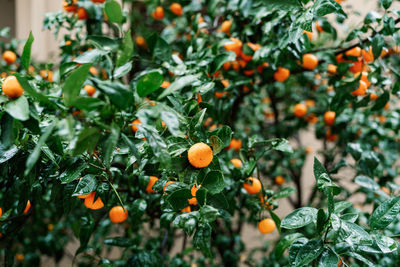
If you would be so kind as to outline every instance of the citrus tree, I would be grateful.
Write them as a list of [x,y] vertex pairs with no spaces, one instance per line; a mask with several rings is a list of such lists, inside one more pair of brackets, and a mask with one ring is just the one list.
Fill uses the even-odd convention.
[[[398,175],[400,113],[397,102],[400,90],[398,66],[400,37],[397,26],[400,14],[392,5],[392,0],[379,0],[374,11],[368,13],[360,25],[351,25],[339,0],[272,0],[164,1],[64,0],[61,12],[45,15],[44,28],[52,31],[60,40],[60,56],[57,62],[31,62],[31,49],[35,44],[32,33],[19,51],[20,41],[2,42],[0,114],[0,231],[1,261],[3,265],[39,266],[44,255],[54,258],[55,263],[66,257],[79,266],[297,266],[397,266],[400,261],[398,250],[400,199],[395,179]],[[245,223],[256,226],[261,234],[270,236],[264,246],[247,251],[242,234]],[[304,162],[314,152],[314,180],[303,173]],[[304,146],[303,132],[315,135],[316,147]],[[275,213],[280,203],[289,203],[292,212],[286,215]],[[76,238],[80,244],[72,254],[65,247]],[[118,247],[118,258],[107,256],[112,247]],[[305,195],[304,186],[312,187],[311,194]],[[1,37],[10,37],[5,29],[0,31]]]

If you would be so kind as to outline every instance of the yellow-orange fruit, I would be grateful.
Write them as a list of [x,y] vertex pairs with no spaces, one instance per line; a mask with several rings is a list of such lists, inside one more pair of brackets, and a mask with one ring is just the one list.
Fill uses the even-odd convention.
[[304,54],[302,59],[303,61],[303,67],[306,69],[311,70],[315,69],[318,65],[318,59],[315,55],[311,54],[307,53],[309,54]]
[[7,96],[11,98],[16,98],[21,96],[24,92],[24,90],[20,84],[15,76],[8,76],[4,81],[2,85],[2,90],[6,96]]
[[169,181],[164,185],[163,190],[164,193],[166,188],[166,187],[171,184],[176,182],[174,181]]
[[182,16],[183,12],[182,6],[178,3],[174,2],[176,3],[172,3],[170,6],[170,9],[172,13],[178,16]]
[[223,21],[219,30],[221,32],[228,34],[230,33],[230,29],[232,25],[232,21],[228,20],[224,20],[226,21]]
[[135,119],[131,124],[132,131],[136,133],[138,129],[138,127],[139,126],[136,126],[141,124],[141,121],[139,119]]
[[24,214],[28,213],[31,207],[31,203],[30,200],[28,200],[25,208],[23,212]]
[[188,159],[191,165],[195,167],[196,168],[201,168],[206,167],[212,162],[213,158],[213,153],[211,149],[207,144],[203,143],[196,143],[195,145],[191,146],[188,152]]
[[272,219],[268,218],[266,219],[264,219],[259,222],[258,227],[259,231],[263,234],[266,234],[271,233],[275,230],[276,226],[275,222]]
[[148,193],[157,193],[153,190],[152,186],[153,188],[154,184],[158,181],[158,178],[154,176],[150,176],[149,179],[148,186],[147,184],[146,191]]
[[336,113],[333,111],[328,111],[326,112],[325,112],[324,116],[324,120],[327,125],[329,125],[329,126],[334,124],[335,120]]
[[89,96],[93,96],[96,91],[96,90],[93,86],[89,85],[85,85],[84,88],[84,89],[87,93]]
[[[252,177],[248,177],[247,179],[246,177],[246,181],[243,185],[244,189],[250,194],[257,194],[261,191],[262,187],[261,181],[259,179]],[[249,182],[251,183],[248,183]]]
[[235,158],[231,160],[231,162],[234,166],[234,167],[238,168],[242,168],[242,164],[243,165],[241,160],[237,158]]
[[2,56],[4,60],[5,60],[8,65],[10,65],[14,63],[15,63],[16,59],[17,59],[17,55],[14,52],[10,51],[5,51]]
[[278,67],[277,71],[273,74],[275,80],[279,82],[283,82],[287,80],[289,78],[290,74],[290,70],[286,68],[280,67]]
[[352,92],[352,95],[355,96],[360,96],[365,95],[367,89],[367,85],[364,81],[360,80],[360,83],[358,88]]
[[276,181],[274,182],[278,185],[281,185],[285,183],[285,178],[279,175],[277,176],[276,176],[274,180]]
[[159,20],[163,19],[164,17],[164,11],[163,7],[159,6],[157,6],[155,10],[155,11],[152,12],[152,15],[154,19]]
[[114,206],[109,212],[109,216],[110,220],[114,223],[120,223],[125,221],[128,217],[128,211],[121,206]]
[[347,50],[345,53],[346,56],[357,57],[361,56],[361,48],[359,47],[354,47],[354,48]]
[[228,147],[227,146],[228,151],[230,149],[234,149],[235,151],[239,151],[242,147],[242,141],[239,139],[232,138],[230,143]]
[[102,208],[104,207],[104,203],[102,201],[100,197],[97,197],[96,201],[95,199],[95,192],[91,192],[88,197],[86,197],[84,201],[84,205],[88,208],[93,210],[97,210]]
[[305,116],[307,113],[307,107],[306,105],[302,103],[299,103],[295,105],[294,108],[293,112],[295,116],[300,118],[301,117]]

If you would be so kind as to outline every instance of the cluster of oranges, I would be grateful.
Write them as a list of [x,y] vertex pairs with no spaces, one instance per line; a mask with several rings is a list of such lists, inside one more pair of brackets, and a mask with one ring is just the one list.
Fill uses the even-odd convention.
[[[157,6],[153,12],[152,13],[152,17],[157,20],[161,20],[163,19],[165,15],[164,8],[161,6]],[[171,12],[177,16],[182,16],[183,14],[183,10],[182,6],[178,3],[174,2],[169,7]]]
[[[73,0],[69,2],[66,0],[64,0],[63,3],[63,7],[66,12],[73,13],[77,15],[79,20],[85,20],[89,18],[87,11],[82,7],[78,7],[77,2],[78,4],[78,0]],[[106,1],[104,0],[90,0],[94,3],[103,3]]]

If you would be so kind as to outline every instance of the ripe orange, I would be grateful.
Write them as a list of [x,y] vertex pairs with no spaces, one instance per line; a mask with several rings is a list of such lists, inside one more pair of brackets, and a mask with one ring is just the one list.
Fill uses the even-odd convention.
[[289,78],[290,74],[290,70],[286,68],[280,67],[278,67],[277,70],[273,75],[275,80],[279,82],[283,82],[287,80]]
[[307,107],[308,108],[316,106],[315,105],[315,100],[309,99],[308,98],[305,102],[305,103]]
[[228,92],[215,92],[215,96],[220,99],[224,97],[224,96],[228,94]]
[[377,100],[378,99],[378,95],[374,93],[371,93],[370,95],[370,99],[373,100]]
[[2,215],[2,208],[0,208],[0,218]]
[[346,56],[357,57],[361,56],[361,48],[359,47],[354,47],[354,48],[347,50],[345,53]]
[[166,187],[171,184],[176,182],[174,181],[169,181],[164,185],[163,190],[164,193],[166,188]]
[[294,108],[293,112],[295,116],[300,118],[301,117],[305,116],[307,113],[307,107],[306,105],[302,103],[299,103],[295,105]]
[[235,158],[231,160],[231,162],[234,166],[234,167],[238,168],[242,168],[242,164],[243,165],[241,160],[237,158]]
[[318,59],[315,55],[311,54],[304,54],[302,59],[303,63],[303,67],[306,69],[311,70],[315,69],[318,65]]
[[178,3],[175,2],[170,5],[170,9],[172,13],[178,16],[182,16],[183,13],[182,6]]
[[360,80],[365,82],[367,86],[367,88],[369,88],[371,84],[371,83],[368,79],[368,72],[364,71],[360,73],[356,73],[355,72],[354,77],[357,77],[361,75]]
[[19,261],[23,261],[24,259],[24,254],[20,253],[17,253],[15,256],[16,260]]
[[[196,196],[198,189],[194,184],[191,189],[191,192],[192,198],[188,199],[190,205],[197,205],[197,200]],[[200,186],[199,187],[200,189]]]
[[7,96],[11,98],[16,98],[21,96],[24,92],[24,90],[20,84],[15,76],[8,76],[4,81],[2,85],[2,90],[6,96]]
[[318,32],[320,32],[320,33],[324,31],[321,25],[320,24],[318,20],[315,25]]
[[328,72],[332,74],[336,74],[337,72],[337,66],[333,64],[328,64]]
[[334,124],[335,120],[336,113],[333,111],[329,111],[325,112],[324,116],[324,120],[326,124],[330,126]]
[[136,133],[138,129],[138,126],[136,126],[141,124],[141,121],[139,119],[135,119],[132,123],[132,126],[131,127],[133,132]]
[[93,86],[89,85],[85,85],[84,88],[84,89],[90,97],[93,96],[96,91],[96,90]]
[[190,163],[190,164],[196,168],[201,168],[206,167],[212,162],[213,158],[213,153],[211,147],[204,143],[197,143],[190,147],[190,148],[188,152],[188,159]]
[[159,180],[158,178],[154,176],[150,176],[149,179],[148,186],[147,184],[146,191],[148,193],[157,193],[153,190],[152,186],[153,187],[155,183]]
[[95,192],[91,192],[88,197],[86,197],[84,201],[84,205],[89,209],[96,210],[100,209],[104,207],[104,203],[102,201],[100,197],[97,197],[96,201],[95,198]]
[[271,219],[270,218],[266,218],[266,219],[261,220],[258,225],[258,228],[261,233],[264,234],[272,233],[276,227],[276,226],[275,222]]
[[191,207],[189,206],[186,207],[181,210],[181,212],[186,213],[190,213],[191,211]]
[[303,34],[306,34],[309,40],[312,41],[313,37],[313,33],[310,31],[303,30]]
[[24,214],[28,213],[31,207],[31,205],[30,200],[28,200],[25,208],[23,212]]
[[94,3],[103,3],[106,1],[104,0],[90,0]]
[[88,19],[88,14],[85,9],[81,7],[82,8],[78,8],[77,13],[79,21],[80,20],[84,20]]
[[137,36],[135,40],[137,45],[140,47],[145,47],[147,45],[146,42],[146,41],[143,36]]
[[239,39],[235,38],[231,37],[233,38],[230,38],[231,42],[225,44],[224,46],[225,50],[230,51],[231,51],[235,52],[238,57],[240,55],[243,44]]
[[10,65],[14,63],[16,61],[17,57],[15,53],[11,51],[5,51],[2,56],[4,60],[5,60],[8,65]]
[[338,136],[338,134],[333,134],[329,128],[326,132],[326,139],[329,141],[333,142],[337,140]]
[[49,224],[47,225],[48,231],[53,231],[54,229],[54,225],[53,224]]
[[49,82],[53,82],[53,72],[50,70],[41,70],[40,73],[39,73],[42,78],[49,81]]
[[358,88],[352,92],[352,95],[355,96],[360,96],[365,95],[367,89],[367,85],[364,81],[360,80],[360,83]]
[[224,20],[226,21],[223,21],[219,30],[221,32],[228,34],[230,33],[230,29],[232,25],[233,22],[229,20]]
[[63,7],[66,12],[75,12],[77,11],[77,7],[76,2],[77,4],[78,0],[73,0],[72,4],[70,4],[66,1],[64,0],[63,3]]
[[90,196],[91,193],[87,194],[81,195],[76,196],[80,199],[85,199]]
[[92,75],[96,76],[100,73],[99,72],[96,67],[91,66],[89,70],[89,71]]
[[163,7],[159,6],[157,6],[155,10],[155,11],[152,12],[152,15],[154,19],[159,20],[163,19],[164,17],[164,11]]
[[277,176],[276,176],[274,180],[276,181],[274,182],[278,185],[281,185],[285,183],[285,178],[279,175]]
[[368,50],[363,49],[361,52],[363,58],[366,63],[369,63],[374,61],[374,57],[371,46]]
[[[252,177],[249,177],[245,179],[246,181],[243,185],[243,186],[247,192],[248,193],[254,195],[252,194],[257,194],[261,191],[262,185],[260,180],[256,178]],[[251,183],[248,183],[249,182]]]
[[353,73],[358,73],[362,71],[363,67],[363,63],[362,59],[358,59],[360,60],[353,62],[353,64],[349,67],[349,71]]
[[235,151],[239,151],[242,147],[242,141],[239,139],[232,138],[230,143],[228,147],[227,146],[228,151],[230,149],[234,149]]
[[120,223],[125,221],[128,217],[128,211],[121,206],[114,206],[109,212],[109,217],[111,221],[111,222],[116,223]]

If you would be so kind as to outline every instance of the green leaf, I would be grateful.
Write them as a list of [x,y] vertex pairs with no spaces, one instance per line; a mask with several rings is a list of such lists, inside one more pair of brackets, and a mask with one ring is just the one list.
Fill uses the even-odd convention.
[[[207,204],[208,204],[218,209],[223,209],[228,210],[229,208],[229,204],[224,194],[222,193],[218,193],[220,194],[207,194],[207,198],[206,200]],[[200,188],[197,192],[196,196],[199,202],[200,199],[199,192],[207,192],[205,189],[201,190]]]
[[57,120],[54,120],[51,124],[44,129],[44,133],[43,134],[39,139],[34,149],[31,153],[27,159],[26,164],[26,166],[24,174],[25,176],[28,175],[31,170],[36,163],[39,158],[41,150],[42,147],[50,136],[53,131],[53,130],[57,123]]
[[286,235],[283,237],[281,237],[275,248],[275,255],[277,259],[281,258],[286,249],[289,248],[292,243],[297,239],[304,236],[300,233],[293,233],[291,234]]
[[197,248],[201,250],[207,257],[211,257],[211,247],[210,242],[212,230],[209,224],[203,224],[205,225],[200,225],[197,229],[196,233],[194,234],[193,241],[193,245]]
[[360,145],[361,144],[355,143],[348,143],[347,148],[347,149],[355,160],[358,161],[361,157],[363,151]]
[[213,74],[217,71],[222,67],[224,63],[237,60],[236,59],[236,54],[233,52],[226,52],[216,56],[212,62],[211,61],[210,73]]
[[276,199],[285,198],[291,195],[296,192],[296,189],[292,187],[285,187],[287,188],[282,188],[278,191],[275,194],[274,192],[273,198]]
[[389,237],[385,236],[381,234],[377,234],[375,237],[375,241],[378,246],[383,253],[392,253],[397,250],[397,242],[393,239]]
[[113,152],[115,149],[119,139],[120,131],[119,127],[114,123],[111,126],[111,130],[109,136],[105,142],[103,152],[104,150],[104,156],[103,161],[106,167],[109,168],[110,168],[113,154]]
[[24,46],[23,51],[21,58],[22,64],[25,69],[28,70],[30,65],[31,53],[32,44],[34,40],[34,38],[32,34],[32,32],[31,30],[29,36]]
[[212,145],[213,155],[216,155],[222,151],[224,147],[224,144],[221,139],[217,136],[214,135],[209,138],[210,142],[211,147]]
[[303,246],[298,252],[295,261],[295,266],[304,266],[310,264],[313,260],[317,259],[322,252],[323,252],[324,248],[322,240],[311,240]]
[[171,193],[167,193],[166,201],[170,204],[172,209],[176,211],[178,211],[188,206],[189,205],[188,200],[190,198],[192,198],[191,191],[188,189],[183,188],[174,191]]
[[385,90],[383,94],[379,96],[377,100],[376,101],[375,105],[372,107],[371,111],[378,111],[382,110],[387,103],[390,99],[390,95],[388,91]]
[[14,118],[18,120],[25,121],[29,119],[29,104],[27,98],[23,96],[20,96],[20,97],[14,100],[12,100],[7,103],[6,104],[4,108],[5,111]]
[[66,79],[66,80],[62,88],[64,96],[64,101],[67,106],[70,106],[74,99],[78,96],[85,81],[88,75],[91,64],[84,64],[79,67],[73,71],[71,73]]
[[372,214],[370,221],[370,224],[371,228],[376,229],[384,229],[395,220],[400,211],[400,196],[397,197],[393,198],[392,198],[384,202],[376,208]]
[[37,90],[31,87],[31,86],[26,78],[26,77],[21,76],[19,73],[14,73],[13,75],[17,77],[17,79],[20,84],[24,89],[26,93],[27,93],[34,98],[44,104],[54,107],[56,107],[56,104],[50,101],[47,97]]
[[355,179],[355,183],[356,183],[362,187],[370,190],[375,191],[379,190],[380,186],[372,179],[370,177],[364,176],[357,176]]
[[100,91],[101,91],[109,97],[112,103],[113,104],[117,107],[121,109],[125,109],[126,108],[130,105],[132,105],[133,93],[129,90],[127,90],[127,88],[124,84],[117,82],[113,82],[108,80],[106,81],[101,81],[97,79],[96,78],[95,82],[97,85]]
[[83,252],[86,248],[91,236],[94,229],[95,225],[93,218],[90,216],[86,216],[88,217],[82,217],[82,219],[80,221],[79,237],[80,241],[80,246],[77,250],[75,254],[75,256]]
[[199,211],[200,211],[201,220],[208,223],[215,221],[216,219],[219,215],[219,213],[217,209],[211,206],[207,205],[203,206],[202,206]]
[[152,126],[143,124],[141,124],[136,134],[136,136],[143,136],[145,137],[147,142],[151,148],[155,156],[162,164],[167,165],[170,161],[170,156],[168,152],[167,146],[164,140],[160,135],[158,131]]
[[86,169],[87,165],[84,163],[78,161],[70,166],[60,175],[60,179],[63,184],[72,182],[73,181],[77,179],[80,175],[82,171]]
[[372,50],[374,57],[375,58],[379,58],[382,51],[383,47],[385,43],[383,36],[379,34],[376,34],[372,39]]
[[83,110],[89,111],[98,110],[103,106],[107,104],[103,101],[97,98],[91,97],[82,96],[78,96],[72,100],[71,105],[78,109]]
[[287,139],[281,139],[277,141],[272,141],[272,148],[276,150],[289,153],[293,153],[293,149],[290,145]]
[[383,8],[386,9],[390,8],[391,5],[393,0],[381,0],[379,1]]
[[318,210],[314,208],[310,207],[304,207],[302,208],[297,209],[288,215],[282,220],[281,227],[287,229],[295,229],[303,227],[317,220],[317,214]]
[[271,0],[264,2],[264,6],[265,5],[267,9],[278,9],[283,11],[296,10],[297,10],[302,7],[300,1],[294,0]]
[[110,22],[116,23],[121,25],[124,19],[122,11],[122,9],[119,3],[113,0],[109,1],[107,1],[105,5],[105,12]]
[[112,238],[107,238],[104,240],[104,244],[111,246],[122,247],[129,247],[134,246],[136,242],[132,239],[131,238],[119,237],[116,237]]
[[6,150],[3,150],[2,146],[0,144],[0,164],[6,162],[12,158],[18,153],[19,149],[14,145],[10,147]]
[[91,49],[78,56],[74,61],[74,62],[82,64],[87,63],[93,63],[101,60],[102,57],[107,54],[105,52],[98,49]]
[[207,189],[209,193],[214,194],[220,193],[223,189],[224,189],[225,185],[223,174],[219,171],[209,171],[203,179],[198,181],[202,186],[202,188],[203,188]]
[[320,258],[319,262],[319,266],[322,267],[337,267],[340,259],[339,258],[330,248],[325,248]]
[[78,137],[78,139],[74,147],[73,151],[73,155],[79,155],[88,150],[89,153],[92,153],[101,135],[98,129],[94,127],[89,127],[91,128],[86,128],[81,131]]
[[371,242],[371,237],[363,228],[356,224],[347,221],[341,220],[341,227],[339,231],[339,235],[341,239],[345,240],[345,242],[355,247],[359,245],[361,241],[362,242],[364,243]]
[[136,87],[138,95],[142,97],[146,96],[159,89],[161,85],[163,82],[163,77],[158,71],[154,71],[146,74],[141,77],[140,78],[137,83]]
[[80,180],[75,189],[72,195],[73,196],[85,195],[95,191],[97,187],[98,183],[94,175],[90,174],[86,175]]
[[134,48],[134,44],[132,38],[131,32],[130,30],[125,33],[125,34],[120,48],[117,54],[117,62],[116,64],[118,68],[128,62],[131,58],[133,54]]
[[132,68],[132,62],[127,62],[127,63],[115,69],[114,74],[114,79],[116,79],[120,78],[130,72]]
[[158,100],[160,100],[168,95],[169,95],[178,91],[187,86],[192,84],[197,81],[198,81],[198,79],[201,75],[199,74],[195,74],[197,75],[189,75],[181,77],[176,80],[167,88],[159,95]]

